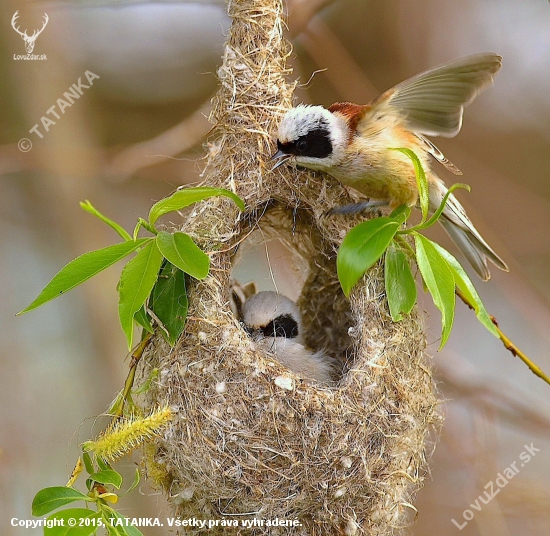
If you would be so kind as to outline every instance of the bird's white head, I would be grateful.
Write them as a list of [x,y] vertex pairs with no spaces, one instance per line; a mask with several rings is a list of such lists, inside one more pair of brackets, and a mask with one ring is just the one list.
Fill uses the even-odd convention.
[[294,302],[285,296],[273,291],[263,291],[253,295],[245,301],[242,310],[242,319],[246,329],[256,338],[281,337],[293,340],[302,344],[303,339],[302,334],[302,327],[300,311]]
[[336,115],[321,106],[300,105],[286,112],[279,125],[277,145],[278,151],[273,158],[280,159],[276,167],[293,156],[297,164],[311,169],[326,170],[340,163],[345,154],[346,148],[349,142],[349,128],[344,118]]

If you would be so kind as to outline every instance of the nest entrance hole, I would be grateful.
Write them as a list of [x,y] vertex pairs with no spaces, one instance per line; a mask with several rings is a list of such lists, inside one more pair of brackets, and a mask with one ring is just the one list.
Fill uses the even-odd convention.
[[[249,297],[251,293],[267,290],[275,290],[296,302],[301,312],[306,344],[313,350],[324,350],[335,359],[335,369],[342,372],[338,374],[338,380],[353,363],[353,341],[349,334],[354,324],[349,302],[343,294],[336,272],[336,250],[327,241],[308,210],[298,210],[278,204],[273,204],[264,211],[252,233],[247,229],[233,264],[231,280],[239,283],[241,297]],[[233,307],[234,314],[241,321],[239,308]],[[255,283],[255,289],[251,289],[250,283]]]

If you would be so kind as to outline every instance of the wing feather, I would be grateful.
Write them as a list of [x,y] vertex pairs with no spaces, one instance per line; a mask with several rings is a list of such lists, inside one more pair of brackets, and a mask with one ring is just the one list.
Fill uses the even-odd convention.
[[456,175],[461,175],[463,174],[461,170],[446,158],[439,148],[432,142],[421,134],[415,133],[415,135],[419,140],[422,144],[426,151],[429,153],[449,171]]
[[492,53],[482,53],[463,57],[444,64],[415,76],[397,85],[382,95],[374,104],[389,104],[404,115],[411,130],[422,134],[434,136],[454,137],[460,131],[462,123],[463,108],[472,102],[481,91],[491,84],[495,73],[500,69],[502,57]]

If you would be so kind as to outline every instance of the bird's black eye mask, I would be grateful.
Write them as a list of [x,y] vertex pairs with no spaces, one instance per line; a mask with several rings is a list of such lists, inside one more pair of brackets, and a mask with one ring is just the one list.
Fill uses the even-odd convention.
[[325,127],[318,127],[299,137],[296,141],[284,143],[284,144],[277,140],[278,149],[284,153],[290,155],[317,158],[324,158],[329,156],[332,152],[332,145],[328,129]]
[[295,319],[289,314],[285,314],[277,317],[267,325],[262,327],[261,330],[262,334],[266,337],[273,337],[296,338],[298,335],[298,325]]

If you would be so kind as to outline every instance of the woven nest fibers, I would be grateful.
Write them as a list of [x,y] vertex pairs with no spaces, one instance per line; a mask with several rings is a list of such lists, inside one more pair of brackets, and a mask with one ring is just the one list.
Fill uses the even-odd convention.
[[[332,195],[344,196],[319,189],[304,189],[296,209],[296,189],[271,192],[274,202],[257,204],[254,212],[239,218],[225,198],[206,201],[190,215],[184,227],[206,251],[213,251],[214,237],[221,237],[234,247],[220,247],[212,257],[211,273],[206,280],[189,284],[190,315],[180,343],[172,350],[159,341],[148,357],[144,375],[154,366],[161,370],[159,382],[150,391],[146,406],[170,406],[176,411],[172,423],[146,452],[144,464],[148,477],[165,489],[179,518],[209,520],[205,528],[182,526],[180,534],[371,534],[396,534],[416,516],[411,498],[422,482],[430,431],[440,418],[429,365],[424,360],[425,338],[416,311],[398,323],[391,322],[384,293],[382,268],[371,269],[347,301],[337,281],[335,261],[337,247],[350,224],[324,215],[325,206],[334,206]],[[277,362],[268,351],[254,344],[229,309],[229,282],[236,247],[259,225],[267,238],[277,238],[309,264],[309,273],[299,300],[308,344],[314,349],[325,348],[342,362],[342,377],[331,386],[304,380]],[[273,526],[277,520],[293,524],[293,528]]]

